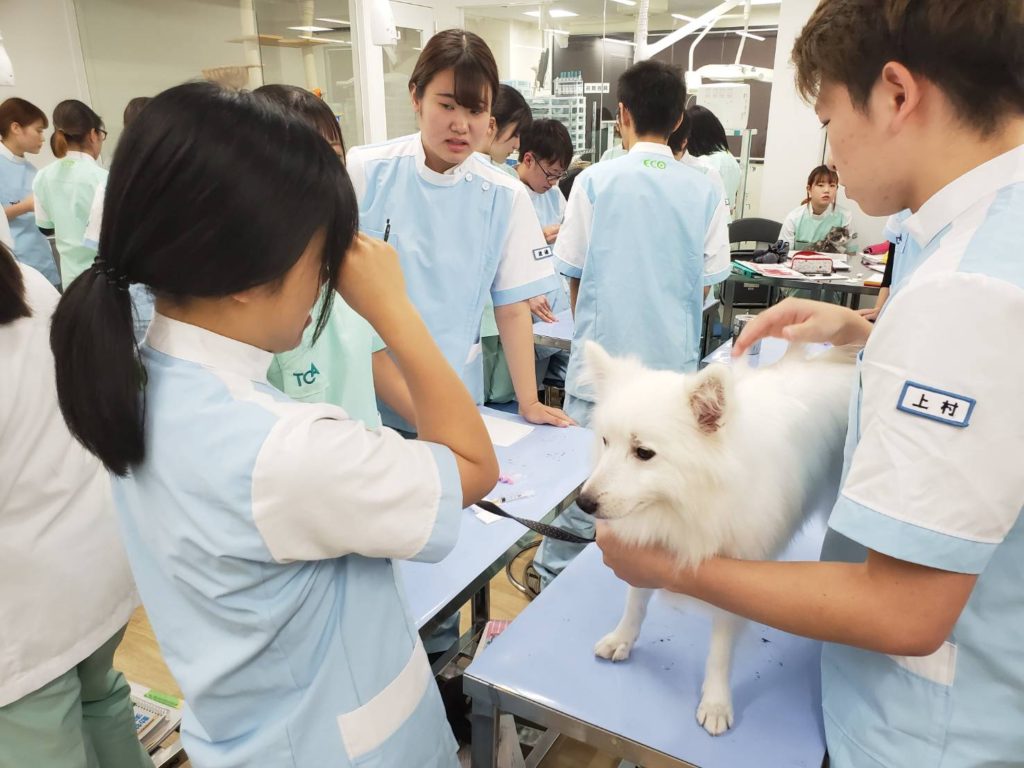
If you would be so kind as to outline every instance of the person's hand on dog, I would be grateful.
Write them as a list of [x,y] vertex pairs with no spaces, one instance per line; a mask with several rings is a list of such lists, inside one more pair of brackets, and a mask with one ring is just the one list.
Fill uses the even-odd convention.
[[872,328],[871,323],[853,310],[826,302],[789,298],[757,315],[754,319],[747,323],[739,337],[733,343],[732,355],[736,357],[745,353],[749,347],[759,340],[768,337],[782,338],[792,343],[830,343],[835,346],[865,344]]
[[596,543],[602,551],[604,563],[611,568],[617,577],[635,587],[643,589],[657,588],[683,592],[689,577],[693,575],[693,570],[680,568],[678,558],[667,550],[658,546],[652,546],[640,548],[625,542],[613,533],[609,524],[601,520],[596,520]]

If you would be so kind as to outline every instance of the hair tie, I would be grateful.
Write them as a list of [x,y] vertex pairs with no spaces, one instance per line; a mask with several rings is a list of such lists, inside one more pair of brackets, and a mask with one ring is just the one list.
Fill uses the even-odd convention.
[[125,272],[119,272],[115,266],[106,266],[106,260],[98,257],[93,262],[92,269],[96,274],[104,277],[109,285],[123,292],[128,292],[130,282]]

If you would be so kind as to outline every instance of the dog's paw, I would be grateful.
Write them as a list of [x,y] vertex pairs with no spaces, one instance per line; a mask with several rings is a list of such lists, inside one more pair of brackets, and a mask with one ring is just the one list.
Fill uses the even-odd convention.
[[733,709],[730,701],[711,697],[704,695],[696,711],[696,718],[699,724],[712,736],[720,735],[733,726]]
[[619,634],[613,631],[602,638],[595,645],[594,652],[596,656],[614,661],[623,661],[628,659],[632,648],[635,641],[635,637],[631,638],[627,636]]

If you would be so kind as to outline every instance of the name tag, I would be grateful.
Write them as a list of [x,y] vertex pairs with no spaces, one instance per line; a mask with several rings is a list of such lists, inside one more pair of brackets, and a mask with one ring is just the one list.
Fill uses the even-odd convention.
[[904,385],[897,406],[898,410],[958,427],[968,427],[976,402],[972,398],[919,384],[908,380]]
[[541,260],[552,257],[553,253],[551,246],[545,246],[545,247],[532,250],[533,258],[536,260]]

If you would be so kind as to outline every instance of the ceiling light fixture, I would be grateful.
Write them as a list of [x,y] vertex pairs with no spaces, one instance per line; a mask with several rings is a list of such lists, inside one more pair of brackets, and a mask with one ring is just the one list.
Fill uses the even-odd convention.
[[291,26],[287,29],[296,31],[309,33],[324,32],[329,32],[334,30],[332,28],[326,27],[308,25],[306,26]]
[[[558,9],[552,9],[547,12],[547,16],[551,18],[569,18],[578,16],[577,13],[570,11]],[[539,10],[534,11],[528,11],[523,14],[535,18],[539,18],[540,14]]]
[[339,45],[351,45],[350,41],[341,40],[323,37],[317,37],[309,35],[299,35],[299,38],[319,43],[333,43]]

